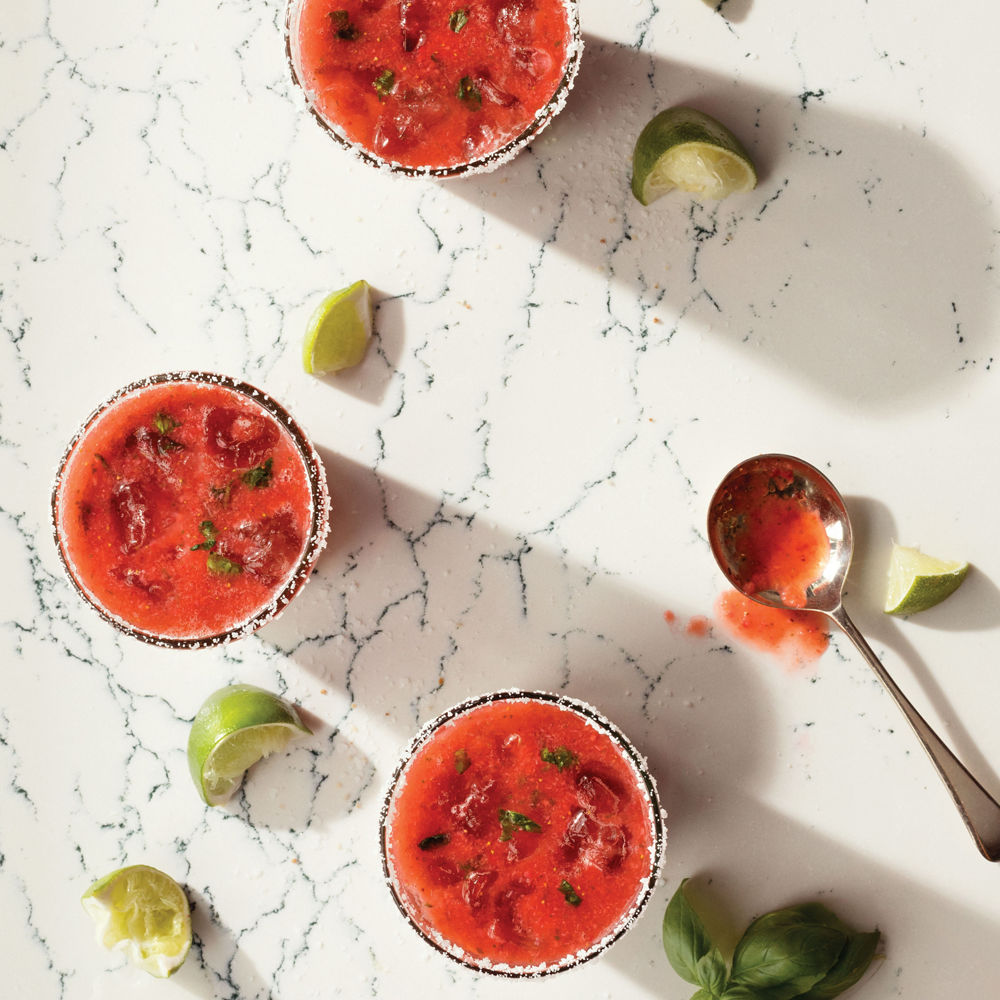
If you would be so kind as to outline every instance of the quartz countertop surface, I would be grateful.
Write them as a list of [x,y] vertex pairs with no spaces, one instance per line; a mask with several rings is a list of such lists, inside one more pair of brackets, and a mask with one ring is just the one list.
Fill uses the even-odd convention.
[[[661,950],[660,921],[669,896],[688,875],[737,932],[759,912],[818,899],[856,927],[883,931],[881,956],[852,996],[912,1000],[994,996],[1000,986],[1000,869],[980,857],[941,782],[891,699],[842,633],[817,661],[795,664],[732,637],[716,610],[727,585],[709,553],[707,503],[723,474],[746,456],[772,451],[794,454],[821,468],[844,493],[857,538],[845,604],[902,688],[993,794],[1000,794],[1000,547],[992,520],[1000,479],[994,436],[1000,420],[997,133],[999,11],[974,1],[806,4],[792,0],[580,1],[585,53],[565,110],[530,147],[496,173],[451,182],[403,178],[371,169],[340,150],[311,119],[286,70],[281,3],[24,0],[0,11],[0,417],[3,695],[0,701],[0,928],[5,996],[41,998],[474,998],[689,998]],[[657,777],[670,830],[662,881],[640,922],[605,954],[578,969],[520,984],[469,971],[430,950],[404,922],[383,885],[378,848],[378,807],[398,754],[420,725],[464,698],[507,686],[557,691],[593,704],[629,734]],[[188,368],[243,377],[283,402],[313,437],[331,480],[333,532],[309,584],[279,619],[238,643],[195,652],[158,649],[115,633],[68,585],[51,538],[48,497],[59,456],[87,413],[123,384],[154,373]],[[315,735],[260,763],[228,806],[205,808],[191,784],[185,750],[191,719],[208,693],[236,680],[274,689],[299,704]],[[727,122],[751,150],[760,174],[755,191],[705,205],[678,191],[645,208],[629,192],[631,145],[649,117],[672,104],[691,104]],[[158,982],[97,945],[78,897],[97,876],[137,862],[161,867],[184,885],[193,904],[194,948],[174,978]],[[322,380],[303,374],[300,357],[305,322],[324,294],[363,277],[374,287],[374,337],[361,366]],[[904,620],[880,611],[892,541],[973,564],[964,587],[940,607]]]

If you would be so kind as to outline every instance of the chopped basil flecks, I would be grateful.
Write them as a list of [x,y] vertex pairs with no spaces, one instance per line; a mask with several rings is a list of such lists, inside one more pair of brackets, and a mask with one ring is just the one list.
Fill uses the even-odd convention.
[[395,83],[395,75],[393,71],[389,69],[385,69],[377,76],[373,82],[373,86],[380,99],[385,97],[392,93]]
[[775,495],[784,499],[787,499],[802,493],[805,489],[805,481],[801,476],[793,475],[790,482],[787,482],[784,486],[780,486],[775,478],[769,478],[767,491],[769,495]]
[[161,455],[165,455],[171,452],[185,449],[184,444],[164,434],[160,434],[157,439],[156,444],[157,450]]
[[154,417],[152,422],[155,430],[164,435],[168,434],[173,430],[180,426],[180,423],[164,412],[158,412]]
[[540,757],[544,762],[554,764],[560,772],[567,768],[574,766],[578,761],[577,756],[565,747],[560,747],[553,749],[547,747],[543,747],[540,753]]
[[512,810],[501,809],[497,812],[501,828],[500,841],[507,841],[511,839],[515,830],[520,830],[526,832],[541,832],[542,826],[525,816]]
[[228,503],[232,491],[233,483],[231,482],[221,486],[210,486],[210,494],[212,499],[223,504]]
[[347,10],[336,10],[329,13],[330,20],[335,34],[338,39],[349,41],[356,40],[359,36],[360,32],[350,21],[350,16]]
[[456,33],[460,32],[469,21],[468,8],[459,8],[452,12],[449,17],[449,26],[452,31]]
[[444,833],[440,833],[426,837],[419,841],[418,845],[419,849],[424,851],[429,850],[435,847],[444,845],[448,843],[450,839],[448,835]]
[[100,453],[95,453],[95,456],[105,470],[110,470],[110,465],[105,457]]
[[196,551],[202,549],[211,552],[215,548],[217,536],[216,530],[214,524],[211,520],[205,520],[200,523],[199,529],[205,540],[192,546],[190,551]]
[[241,479],[244,484],[251,488],[262,488],[270,485],[273,475],[272,469],[273,459],[268,458],[262,466],[255,467],[243,473]]
[[210,572],[220,575],[236,575],[242,573],[242,567],[237,563],[225,557],[211,551],[207,557],[207,566]]
[[454,762],[457,773],[462,774],[469,767],[471,762],[467,750],[462,747],[454,752]]
[[473,78],[467,76],[460,79],[456,91],[456,97],[461,100],[472,110],[479,110],[482,104],[482,95]]
[[581,897],[578,895],[572,886],[567,880],[563,880],[558,887],[559,891],[563,894],[566,901],[570,905],[575,906],[579,906],[582,901]]
[[207,552],[206,564],[209,571],[218,575],[236,575],[242,572],[242,567],[237,563],[219,554],[214,551],[217,541],[217,531],[214,524],[211,520],[204,520],[199,524],[199,529],[203,536],[203,541],[191,547],[191,551],[203,550]]

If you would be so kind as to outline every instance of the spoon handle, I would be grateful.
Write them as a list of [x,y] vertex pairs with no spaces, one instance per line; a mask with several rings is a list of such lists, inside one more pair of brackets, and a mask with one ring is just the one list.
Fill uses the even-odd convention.
[[984,857],[991,861],[1000,861],[1000,806],[955,756],[899,689],[842,606],[829,613],[863,655],[900,708],[916,734],[951,794],[965,823]]

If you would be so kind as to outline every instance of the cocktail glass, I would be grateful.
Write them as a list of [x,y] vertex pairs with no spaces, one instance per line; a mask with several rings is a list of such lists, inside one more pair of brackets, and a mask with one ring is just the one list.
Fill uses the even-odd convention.
[[[72,585],[100,616],[121,632],[148,643],[176,649],[193,649],[225,643],[247,636],[275,618],[303,588],[326,542],[330,523],[330,500],[324,466],[307,435],[282,405],[260,389],[229,376],[203,372],[177,372],[154,375],[123,387],[92,412],[69,444],[60,463],[51,496],[51,516],[56,547]],[[196,620],[185,620],[162,632],[138,625],[125,614],[111,610],[101,596],[96,574],[82,569],[80,554],[75,554],[66,519],[73,516],[74,503],[70,498],[74,477],[85,475],[85,466],[94,459],[86,451],[91,435],[97,433],[105,420],[113,421],[115,412],[130,400],[176,386],[180,390],[190,386],[209,387],[226,398],[252,404],[250,411],[275,424],[278,437],[286,439],[302,465],[304,488],[296,501],[308,504],[305,536],[289,571],[281,574],[264,599],[224,627],[206,631]]]
[[[413,164],[404,164],[349,136],[343,125],[331,111],[325,109],[316,88],[307,83],[309,75],[304,66],[300,29],[304,9],[319,0],[289,0],[286,10],[285,29],[286,53],[292,79],[303,94],[307,107],[321,127],[335,140],[367,164],[405,176],[445,178],[465,176],[490,172],[513,159],[518,153],[542,132],[563,108],[576,77],[583,48],[577,0],[555,0],[564,10],[568,25],[568,32],[562,49],[561,74],[552,93],[541,104],[530,120],[515,134],[502,136],[494,143],[486,136],[468,157],[460,162]],[[400,111],[400,129],[423,125],[426,118],[428,128],[433,128],[433,120],[439,113],[437,101],[415,90],[411,107],[403,106]],[[503,95],[488,90],[482,100],[504,100]],[[512,9],[525,0],[511,0]],[[399,3],[401,11],[411,4]]]
[[[505,977],[533,977],[556,973],[576,966],[603,953],[633,925],[648,904],[661,871],[667,834],[655,782],[646,762],[623,733],[592,706],[564,696],[538,691],[504,690],[468,699],[423,726],[403,751],[388,786],[381,810],[380,839],[384,878],[391,894],[403,916],[426,943],[451,959],[475,970]],[[455,735],[457,726],[483,727],[482,710],[492,705],[510,709],[520,704],[550,706],[555,713],[570,713],[607,738],[607,752],[628,782],[617,787],[635,800],[633,815],[642,815],[641,830],[629,830],[630,843],[644,846],[649,861],[630,868],[628,878],[637,875],[618,898],[625,900],[619,911],[603,923],[584,946],[546,955],[528,964],[512,964],[488,954],[473,954],[434,927],[432,911],[414,901],[413,886],[399,875],[401,852],[414,852],[406,814],[400,812],[400,803],[414,764],[424,753],[441,754],[443,771],[449,768],[448,753],[435,738],[450,728]],[[554,843],[571,850],[577,858],[589,850],[605,853],[613,848],[610,839],[588,845],[585,840],[591,820],[579,809],[564,831],[553,826]],[[573,910],[582,901],[565,898],[574,919],[586,912],[587,898],[584,894],[583,907]],[[488,850],[503,852],[510,835],[491,839]],[[465,822],[464,804],[449,808],[457,823]],[[468,903],[471,893],[479,894],[478,886],[462,886],[459,893]],[[427,850],[429,859],[435,847],[422,840],[417,849]],[[480,822],[496,822],[486,806]],[[592,856],[596,870],[604,867],[600,856]],[[615,868],[608,862],[608,874],[599,877],[615,877]],[[567,809],[577,810],[577,803],[567,800]],[[595,792],[608,797],[607,785]],[[480,923],[491,919],[481,910]],[[445,794],[436,788],[437,801]],[[569,892],[572,888],[566,883],[561,891]],[[476,877],[475,867],[466,878]],[[396,825],[407,833],[395,833]],[[563,764],[556,760],[561,775]]]

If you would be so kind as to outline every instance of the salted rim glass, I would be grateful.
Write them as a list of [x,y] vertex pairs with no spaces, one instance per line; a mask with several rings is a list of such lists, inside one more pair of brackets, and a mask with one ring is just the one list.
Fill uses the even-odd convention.
[[[408,923],[427,944],[454,961],[476,971],[509,978],[524,978],[550,975],[573,968],[602,954],[636,922],[650,901],[662,871],[667,831],[655,781],[646,761],[620,729],[589,704],[569,697],[543,691],[512,689],[491,692],[465,700],[424,725],[402,751],[386,790],[380,812],[379,835],[383,877],[394,902]],[[412,760],[442,726],[469,712],[486,705],[505,700],[514,701],[543,701],[577,714],[611,738],[633,770],[636,788],[646,803],[652,840],[648,870],[641,880],[641,888],[630,906],[607,933],[587,949],[570,954],[553,963],[528,966],[512,966],[491,963],[487,958],[478,960],[442,936],[429,933],[416,922],[397,888],[394,869],[389,854],[389,830],[395,817],[394,806],[397,792]]]
[[[51,496],[51,525],[55,544],[68,578],[78,592],[104,620],[123,633],[147,643],[173,649],[195,649],[227,643],[249,635],[278,616],[303,587],[326,543],[330,524],[330,499],[324,466],[314,446],[300,426],[282,405],[262,390],[248,383],[226,375],[207,372],[171,372],[154,375],[131,383],[117,391],[91,413],[69,443],[60,461]],[[215,634],[192,636],[166,636],[141,629],[110,612],[82,581],[71,556],[63,547],[60,528],[64,474],[77,446],[105,413],[126,398],[158,385],[196,383],[228,389],[245,397],[266,411],[291,438],[303,462],[310,491],[311,520],[306,544],[296,565],[284,583],[264,606],[226,630]]]
[[541,133],[564,107],[575,80],[583,50],[583,44],[577,0],[560,0],[566,11],[569,28],[564,73],[552,96],[539,110],[533,119],[520,134],[493,150],[469,161],[442,167],[429,166],[408,166],[381,157],[366,147],[346,136],[338,124],[319,111],[299,69],[298,26],[301,9],[306,0],[288,0],[284,28],[286,56],[292,80],[302,94],[309,110],[321,127],[336,141],[368,165],[404,176],[448,178],[488,173],[508,162]]

